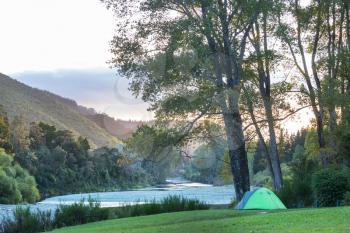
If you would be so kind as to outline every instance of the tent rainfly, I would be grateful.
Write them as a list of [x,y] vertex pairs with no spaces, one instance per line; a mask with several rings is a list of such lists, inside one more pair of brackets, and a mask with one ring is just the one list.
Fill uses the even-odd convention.
[[277,196],[270,190],[266,188],[258,188],[253,191],[247,192],[244,195],[242,199],[235,208],[235,209],[248,210],[254,210],[252,209],[260,210],[264,210],[283,209],[287,209],[285,206]]

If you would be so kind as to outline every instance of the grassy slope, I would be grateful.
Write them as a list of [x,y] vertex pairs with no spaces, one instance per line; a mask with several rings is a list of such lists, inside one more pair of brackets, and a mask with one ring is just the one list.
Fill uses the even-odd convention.
[[16,115],[22,114],[28,122],[37,121],[42,121],[46,123],[54,125],[60,129],[67,129],[71,131],[76,135],[81,135],[88,138],[92,144],[96,146],[114,145],[121,142],[120,141],[93,122],[82,115],[74,109],[73,109],[69,103],[71,101],[45,91],[29,87],[4,75],[0,74],[0,104],[3,105],[10,118],[12,118]]
[[279,212],[264,213],[258,212],[239,212],[232,210],[216,210],[202,211],[182,212],[148,216],[111,220],[56,230],[55,233],[150,233],[164,232],[169,233],[200,233],[204,232],[223,233],[243,233],[247,232],[252,233],[262,233],[267,232],[286,233],[290,232],[305,233],[317,232],[334,233],[350,232],[350,207],[345,208],[308,209],[296,210],[291,210]]

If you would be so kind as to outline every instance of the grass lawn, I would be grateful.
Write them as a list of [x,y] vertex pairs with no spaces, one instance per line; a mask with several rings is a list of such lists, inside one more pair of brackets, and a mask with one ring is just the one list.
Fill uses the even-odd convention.
[[306,209],[280,211],[264,213],[265,212],[247,211],[240,212],[232,210],[214,210],[194,211],[171,213],[112,220],[71,227],[64,228],[54,231],[56,233],[156,233],[160,232],[169,233],[200,233],[204,232],[221,233],[259,233],[268,232],[285,233],[289,232],[304,233],[318,232],[331,233],[350,233],[350,207],[342,208]]

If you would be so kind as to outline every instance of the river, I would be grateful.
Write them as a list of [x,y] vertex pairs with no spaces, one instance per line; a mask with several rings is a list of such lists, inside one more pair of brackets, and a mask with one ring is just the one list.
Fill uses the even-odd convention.
[[116,207],[128,204],[144,203],[145,202],[154,200],[158,201],[170,195],[177,195],[192,199],[197,199],[208,204],[228,204],[231,202],[234,195],[234,190],[233,185],[218,186],[214,186],[206,184],[190,182],[180,178],[168,178],[166,184],[153,187],[146,188],[128,191],[104,192],[90,193],[77,194],[58,196],[49,198],[35,204],[27,205],[0,205],[0,216],[5,216],[11,214],[14,209],[18,206],[27,206],[34,210],[38,209],[44,211],[49,210],[53,211],[61,204],[70,204],[91,198],[100,202],[102,207]]

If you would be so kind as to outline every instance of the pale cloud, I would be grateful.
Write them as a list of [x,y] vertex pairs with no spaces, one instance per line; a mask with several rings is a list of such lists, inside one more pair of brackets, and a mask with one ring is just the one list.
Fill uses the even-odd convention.
[[148,105],[139,99],[136,99],[128,89],[128,80],[117,75],[115,71],[108,69],[85,69],[83,70],[67,70],[49,71],[29,72],[17,73],[10,75],[15,79],[30,86],[49,91],[58,95],[72,99],[77,101],[77,103],[84,106],[93,108],[99,112],[103,112],[116,118],[127,120],[149,120],[153,119],[153,114],[147,111]]
[[106,61],[110,60],[109,44],[114,32],[114,23],[113,14],[98,0],[0,0],[0,29],[1,33],[0,42],[0,72],[7,74],[29,70],[37,70],[78,69],[100,67],[107,67]]

